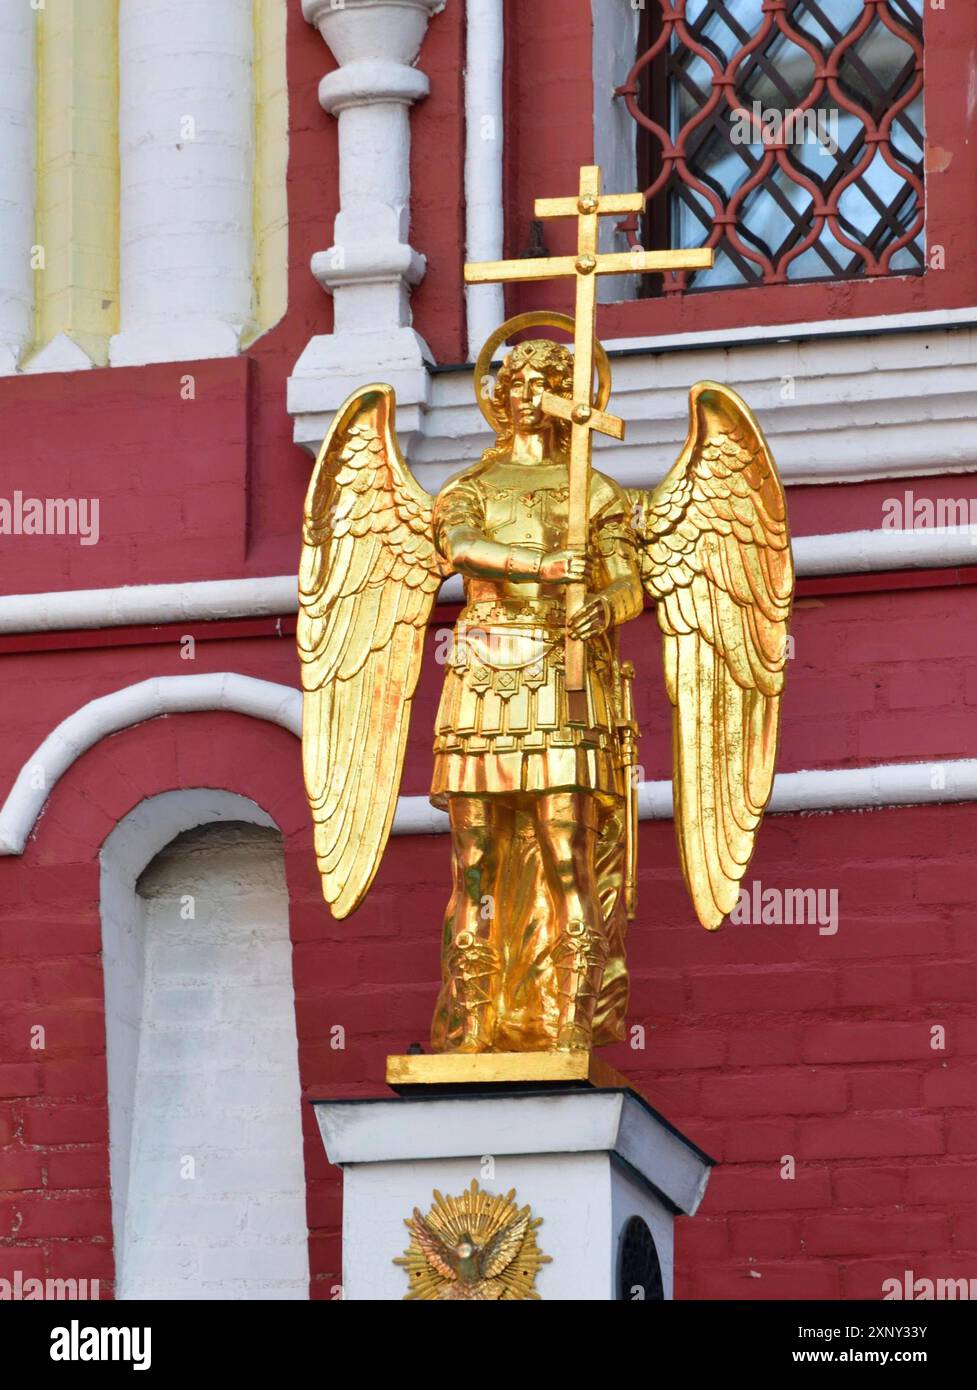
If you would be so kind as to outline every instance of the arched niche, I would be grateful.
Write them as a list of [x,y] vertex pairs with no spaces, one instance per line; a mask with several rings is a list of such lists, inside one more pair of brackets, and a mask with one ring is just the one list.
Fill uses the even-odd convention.
[[307,1298],[309,1273],[300,1097],[284,860],[280,833],[270,816],[249,798],[218,789],[184,789],[153,796],[132,809],[103,843],[100,866],[113,1223],[119,1298]]

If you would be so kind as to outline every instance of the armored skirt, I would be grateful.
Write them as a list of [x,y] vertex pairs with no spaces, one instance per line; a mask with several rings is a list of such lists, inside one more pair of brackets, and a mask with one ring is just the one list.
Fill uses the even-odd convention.
[[477,795],[587,791],[609,800],[623,795],[617,731],[620,716],[612,648],[607,640],[593,643],[587,662],[585,719],[571,723],[564,672],[564,607],[559,600],[531,599],[472,603],[460,615],[447,656],[445,680],[435,730],[432,802],[444,808],[448,794]]

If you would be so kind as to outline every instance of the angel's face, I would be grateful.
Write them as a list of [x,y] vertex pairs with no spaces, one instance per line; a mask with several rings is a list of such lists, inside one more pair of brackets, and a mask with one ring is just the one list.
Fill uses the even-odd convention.
[[550,420],[542,408],[542,396],[548,385],[544,373],[532,364],[528,363],[512,371],[509,387],[509,407],[512,420],[521,432],[530,433],[538,432],[550,425]]

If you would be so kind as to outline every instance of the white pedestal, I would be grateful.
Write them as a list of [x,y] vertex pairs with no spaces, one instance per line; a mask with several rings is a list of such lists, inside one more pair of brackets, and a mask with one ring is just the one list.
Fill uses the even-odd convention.
[[[542,1299],[594,1301],[673,1297],[673,1219],[680,1214],[693,1215],[702,1199],[712,1162],[633,1092],[623,1089],[576,1089],[561,1086],[546,1090],[416,1095],[388,1099],[313,1102],[328,1157],[344,1169],[343,1297],[356,1300],[402,1300],[407,1290],[406,1272],[392,1262],[407,1249],[411,1236],[404,1223],[416,1207],[427,1214],[435,1191],[458,1197],[476,1178],[482,1190],[494,1194],[516,1189],[515,1201],[543,1219],[537,1234],[538,1246],[552,1261],[541,1268],[536,1286]],[[621,1288],[622,1250],[626,1247],[638,1260],[625,1256],[627,1277],[640,1279]],[[656,1281],[653,1256],[647,1261],[649,1231],[660,1268],[660,1289]],[[630,1225],[638,1217],[648,1228]]]

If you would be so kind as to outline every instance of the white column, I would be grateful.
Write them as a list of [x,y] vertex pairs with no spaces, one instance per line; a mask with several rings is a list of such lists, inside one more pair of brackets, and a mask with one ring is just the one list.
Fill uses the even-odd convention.
[[110,353],[113,366],[234,355],[253,313],[254,29],[251,0],[120,0],[120,246],[121,322]]
[[[467,0],[466,75],[465,99],[466,117],[465,188],[466,208],[466,259],[470,261],[499,260],[503,255],[503,59],[504,51],[503,0]],[[469,358],[474,361],[483,343],[505,317],[503,285],[472,285],[465,287]]]
[[428,78],[414,66],[431,16],[445,7],[443,0],[301,0],[304,17],[317,28],[341,67],[324,77],[319,88],[320,104],[339,120],[340,210],[335,222],[332,247],[312,257],[312,274],[334,298],[334,333],[313,338],[299,360],[288,386],[288,409],[295,419],[295,440],[315,451],[334,411],[354,386],[378,378],[391,384],[397,392],[398,431],[402,439],[416,428],[428,394],[426,363],[432,355],[411,325],[410,290],[424,276],[425,260],[409,243],[410,203],[410,106],[429,92]]
[[4,72],[0,92],[0,375],[12,373],[33,337],[33,274],[30,255],[34,237],[35,111],[35,12],[25,0],[0,0],[0,71]]

